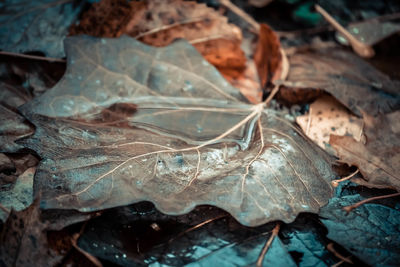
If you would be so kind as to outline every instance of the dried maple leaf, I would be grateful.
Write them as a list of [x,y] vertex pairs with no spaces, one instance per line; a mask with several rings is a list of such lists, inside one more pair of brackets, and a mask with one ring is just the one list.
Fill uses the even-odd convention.
[[[400,111],[382,116],[376,118],[364,114],[364,119],[365,127],[364,132],[366,136],[366,144],[358,142],[349,136],[341,136],[331,135],[330,139],[330,143],[337,153],[341,161],[345,162],[350,165],[354,165],[358,167],[367,183],[366,185],[380,187],[388,187],[400,191],[400,130],[398,126],[400,119]],[[390,122],[397,122],[397,125]]]
[[43,52],[46,56],[55,57],[64,57],[63,40],[67,34],[69,26],[73,23],[87,1],[61,0],[56,1],[52,0],[39,0],[35,1],[19,0],[8,0],[0,2],[0,49],[13,52],[29,52],[36,51]]
[[103,0],[92,7],[83,17],[80,24],[71,28],[71,34],[87,34],[99,37],[118,37],[123,34],[127,34],[147,44],[160,47],[168,45],[177,39],[183,38],[189,41],[209,62],[215,66],[227,77],[234,77],[239,75],[245,70],[246,58],[241,48],[242,35],[240,30],[237,26],[228,23],[227,19],[212,8],[208,8],[205,4],[199,4],[193,1],[169,0],[154,0],[143,2],[132,1],[129,4],[125,1]]
[[284,83],[289,87],[322,89],[330,93],[354,113],[360,116],[359,108],[374,116],[380,113],[387,113],[400,108],[400,95],[398,91],[399,81],[393,81],[387,76],[377,70],[354,54],[336,48],[332,49],[321,48],[299,52],[289,57],[290,67],[288,82]]
[[275,220],[292,221],[299,212],[316,212],[328,200],[332,193],[330,182],[334,175],[323,153],[302,136],[300,131],[271,110],[264,110],[264,104],[250,105],[243,102],[244,97],[224,80],[217,70],[204,60],[192,46],[183,40],[162,48],[149,47],[128,37],[121,37],[117,39],[100,39],[82,36],[67,39],[65,44],[68,57],[67,72],[61,81],[53,88],[21,108],[21,112],[35,124],[36,131],[34,136],[24,141],[25,145],[37,151],[43,159],[38,168],[35,178],[35,191],[42,194],[42,208],[78,209],[82,211],[98,210],[146,200],[153,202],[159,210],[168,214],[183,214],[202,204],[215,205],[229,212],[243,224],[254,226]]

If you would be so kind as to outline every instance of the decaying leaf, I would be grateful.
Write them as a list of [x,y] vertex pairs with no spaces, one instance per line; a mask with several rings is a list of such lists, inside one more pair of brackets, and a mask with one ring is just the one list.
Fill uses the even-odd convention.
[[[33,187],[33,178],[35,173],[36,167],[28,168],[21,176],[20,174],[15,183],[6,188],[1,188],[0,193],[0,204],[4,207],[8,209],[12,209],[16,211],[20,211],[28,207],[32,203]],[[8,216],[4,211],[0,210],[0,219],[3,223]]]
[[37,201],[26,209],[18,212],[12,210],[4,226],[0,238],[0,265],[5,266],[54,266],[61,261],[62,257],[56,254],[56,252],[50,249],[47,240],[46,229],[46,223],[42,223],[40,219],[40,211],[38,205],[38,201]]
[[14,142],[16,140],[25,136],[27,136],[33,133],[33,129],[31,125],[27,123],[26,119],[17,113],[17,107],[23,104],[32,97],[28,94],[24,93],[24,91],[11,84],[0,82],[0,152],[15,152],[22,148],[22,147]]
[[194,1],[170,0],[154,0],[143,2],[132,1],[128,3],[124,1],[104,0],[93,5],[91,9],[83,17],[80,24],[71,28],[71,34],[87,34],[99,37],[118,37],[125,33],[147,44],[160,47],[168,45],[176,39],[183,38],[189,41],[209,62],[215,66],[225,75],[229,77],[235,77],[244,71],[246,63],[246,58],[240,47],[242,39],[241,31],[237,26],[228,23],[227,19],[212,8],[208,8],[205,4],[199,4]]
[[64,57],[63,40],[67,34],[68,28],[75,20],[80,12],[86,1],[63,0],[39,0],[35,1],[17,0],[8,0],[0,2],[0,49],[2,50],[19,53],[36,51],[43,52],[46,56],[55,57]]
[[391,80],[388,76],[380,72],[355,55],[349,52],[335,48],[331,49],[316,49],[299,52],[289,57],[290,69],[288,80],[285,84],[289,87],[323,89],[331,94],[354,113],[361,116],[360,109],[374,116],[380,113],[387,113],[400,108],[400,95],[398,89],[400,82]]
[[337,100],[331,96],[324,96],[319,98],[311,104],[308,114],[296,117],[296,121],[300,126],[305,134],[323,149],[333,155],[335,155],[335,150],[329,145],[329,138],[331,134],[343,136],[345,135],[353,137],[356,141],[360,141],[362,129],[362,120],[352,114],[341,104]]
[[[358,167],[364,178],[368,183],[369,186],[376,186],[380,188],[387,187],[400,191],[400,127],[397,126],[400,119],[400,111],[374,118],[364,113],[364,133],[366,137],[366,143],[358,142],[349,136],[341,136],[331,135],[330,139],[330,143],[337,153],[341,161],[345,162],[350,165],[354,165]],[[397,123],[391,123],[392,121]]]
[[160,211],[170,214],[184,214],[201,204],[214,205],[228,211],[243,224],[254,226],[273,220],[292,221],[300,211],[315,212],[328,200],[333,191],[329,182],[334,176],[325,155],[304,137],[298,130],[272,110],[264,109],[264,104],[250,105],[240,101],[245,98],[224,80],[217,70],[204,60],[192,46],[183,40],[163,48],[149,47],[129,37],[122,37],[118,39],[102,39],[82,36],[67,39],[65,44],[68,56],[68,67],[65,76],[55,87],[22,107],[20,111],[36,125],[35,135],[24,141],[25,145],[35,150],[42,158],[35,177],[35,191],[42,194],[42,208],[78,209],[82,211],[98,210],[146,200],[152,201]]
[[260,79],[261,87],[265,88],[268,84],[281,78],[282,66],[282,59],[280,43],[279,38],[275,32],[271,28],[265,24],[260,24],[259,38],[254,56],[254,60],[257,67],[258,72]]
[[342,208],[362,200],[358,194],[353,196],[346,196],[339,198],[333,198],[328,205],[322,208],[320,215],[324,219],[320,219],[328,229],[328,238],[338,243],[365,262],[373,266],[397,266],[400,260],[400,237],[399,233],[400,221],[400,211],[378,204],[365,204],[359,207],[348,214]]

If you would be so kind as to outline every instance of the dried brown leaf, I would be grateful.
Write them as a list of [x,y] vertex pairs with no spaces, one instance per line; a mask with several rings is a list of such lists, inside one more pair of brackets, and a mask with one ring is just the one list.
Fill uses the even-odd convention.
[[399,191],[400,187],[400,132],[392,128],[390,123],[390,119],[396,118],[396,122],[400,120],[400,111],[385,116],[382,115],[377,118],[364,114],[364,119],[365,127],[364,131],[366,138],[366,144],[355,141],[352,137],[346,136],[339,136],[331,135],[330,143],[337,152],[341,161],[345,162],[350,165],[354,165],[358,167],[364,178],[368,183],[369,186],[392,188]]
[[400,107],[400,95],[398,91],[399,81],[392,80],[355,55],[349,52],[335,48],[331,49],[322,48],[299,52],[289,57],[290,65],[290,70],[288,80],[285,84],[289,87],[322,89],[331,94],[354,113],[360,115],[360,109],[374,116],[380,113],[388,113]]

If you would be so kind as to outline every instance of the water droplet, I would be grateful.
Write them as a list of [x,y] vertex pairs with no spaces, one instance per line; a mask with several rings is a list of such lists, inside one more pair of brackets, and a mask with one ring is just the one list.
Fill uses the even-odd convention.
[[77,80],[82,80],[84,78],[81,76],[76,77],[79,79]]
[[118,253],[117,255],[116,253],[115,258],[117,258],[118,260],[119,256]]
[[353,28],[352,29],[353,33],[355,34],[359,34],[359,29],[355,27]]
[[101,40],[101,44],[105,45],[107,42],[106,40],[102,38]]
[[96,80],[95,82],[96,84],[100,84],[102,82],[100,80]]
[[122,257],[125,258],[127,257],[126,254],[123,254]]
[[185,81],[185,84],[182,88],[182,90],[186,92],[188,91],[192,91],[194,88],[192,84],[191,85],[190,81]]
[[93,243],[93,245],[92,243],[93,247],[97,247],[96,248],[98,247],[97,243]]
[[203,127],[199,124],[196,124],[197,132],[200,133],[203,131]]

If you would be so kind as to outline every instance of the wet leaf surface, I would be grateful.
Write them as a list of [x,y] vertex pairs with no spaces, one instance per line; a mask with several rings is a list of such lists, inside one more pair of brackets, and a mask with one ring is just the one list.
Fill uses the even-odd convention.
[[63,46],[63,40],[68,32],[68,28],[76,19],[86,1],[62,0],[55,1],[51,0],[28,1],[24,0],[7,0],[0,3],[0,49],[10,52],[22,53],[27,52],[43,52],[46,56],[58,58],[65,56]]
[[284,83],[289,87],[322,89],[331,94],[354,113],[361,116],[360,109],[373,116],[381,113],[388,113],[400,108],[400,95],[398,89],[399,81],[393,80],[370,65],[352,53],[343,50],[329,48],[331,49],[318,49],[299,52],[289,57],[289,61],[291,65],[288,78],[288,82]]
[[363,199],[358,195],[352,195],[332,199],[327,206],[323,207],[320,214],[323,224],[329,229],[328,238],[334,240],[360,259],[373,266],[397,266],[400,259],[400,237],[399,233],[400,221],[400,210],[391,208],[377,204],[365,204],[359,207],[348,214],[342,208],[346,206],[351,205]]
[[168,214],[184,214],[201,204],[214,205],[228,211],[243,224],[253,226],[275,220],[292,221],[299,212],[316,212],[330,197],[332,190],[329,182],[334,176],[324,154],[303,137],[301,133],[277,113],[263,108],[262,104],[252,105],[241,102],[244,98],[220,76],[218,72],[201,57],[193,47],[182,40],[164,48],[148,47],[128,37],[116,39],[100,39],[88,37],[76,37],[67,39],[68,68],[65,76],[55,87],[21,108],[22,113],[36,125],[36,132],[33,137],[24,141],[24,145],[35,150],[43,159],[37,171],[35,192],[42,194],[42,208],[78,209],[82,211],[93,211],[148,200],[153,202],[159,210]]
[[330,143],[335,150],[342,161],[350,165],[357,166],[362,174],[364,179],[367,181],[366,185],[380,188],[385,187],[400,190],[400,129],[399,125],[400,117],[400,111],[391,113],[374,118],[366,114],[364,116],[364,133],[366,137],[366,143],[359,142],[348,136],[341,136],[331,135],[330,139]]

